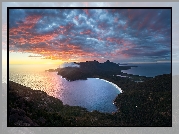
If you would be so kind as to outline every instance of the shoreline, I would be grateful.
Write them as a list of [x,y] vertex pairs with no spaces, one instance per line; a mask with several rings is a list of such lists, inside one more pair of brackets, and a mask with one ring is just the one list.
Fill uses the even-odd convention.
[[[96,114],[102,116],[106,116],[106,115],[110,116],[113,114],[111,113],[105,113],[94,110],[93,111],[89,111],[85,108],[80,106],[74,106],[64,105],[62,101],[59,99],[49,95],[45,92],[40,90],[34,90],[29,87],[26,87],[20,84],[13,82],[14,81],[9,81],[9,87],[10,101],[9,114],[10,126],[39,126],[39,122],[42,126],[45,125],[44,122],[40,122],[42,120],[36,119],[31,119],[32,117],[30,118],[26,111],[30,110],[32,112],[29,108],[27,109],[23,106],[24,103],[28,104],[27,107],[33,103],[32,107],[36,107],[37,111],[41,110],[39,111],[45,110],[45,115],[47,114],[54,113],[58,115],[59,113],[63,113],[63,115],[69,117],[67,118],[71,118],[72,115],[71,115],[74,111],[76,114],[73,115],[74,116],[77,114],[79,115],[82,116],[87,116],[87,115],[92,117]],[[22,106],[17,107],[15,108],[12,103],[19,103],[19,100],[21,104],[22,102]],[[15,102],[11,102],[12,93],[13,93],[13,97],[18,98]],[[86,126],[85,124],[82,125]],[[45,118],[44,115],[43,118]],[[79,118],[79,116],[76,117]],[[76,112],[77,111],[78,111],[77,113]]]
[[[116,91],[117,89],[120,93],[116,94],[116,97],[115,96],[111,103],[112,104],[114,104],[113,101],[114,103],[115,99],[117,96],[119,94],[123,93],[123,92],[120,87],[119,87],[115,84],[111,82],[104,79],[98,78],[91,78],[94,79],[98,79],[102,81],[106,82],[110,84],[116,88]],[[48,95],[58,99],[63,102],[61,99],[54,95],[51,95],[44,91],[40,89],[34,89],[30,87],[26,87],[26,86],[16,82],[12,81],[9,82],[11,82],[19,85],[25,87],[23,88],[28,88],[35,91],[40,91],[44,92]],[[103,112],[99,110],[100,113],[110,113],[108,114],[116,113],[114,112],[118,110],[116,109],[115,111],[111,112]],[[65,78],[64,78],[60,75],[59,75],[61,78],[68,82],[74,82],[69,80],[68,80]],[[91,110],[89,110],[87,108],[80,106],[79,107],[87,109],[87,111],[90,112],[91,112]],[[66,104],[66,105],[73,106],[75,105]],[[89,80],[87,79],[89,78],[85,79],[85,80]],[[74,80],[77,81],[79,80]],[[94,111],[96,110],[92,110],[93,111]],[[76,106],[78,106],[77,104]]]
[[104,79],[96,78],[94,79],[99,79],[109,83],[113,85],[113,87],[114,85],[116,89],[117,88],[121,94],[122,93],[124,92],[124,91],[114,83],[111,82]]
[[[58,99],[48,95],[43,91],[37,90],[33,90],[29,88],[13,82],[9,82],[9,117],[9,126],[171,126],[171,87],[170,82],[171,78],[171,74],[164,74],[151,79],[149,79],[141,83],[137,83],[129,81],[127,79],[114,77],[105,78],[105,80],[110,81],[119,85],[123,83],[121,87],[125,92],[121,94],[121,93],[115,98],[114,103],[118,109],[117,111],[111,114],[109,113],[102,113],[96,110],[91,112],[87,111],[87,109],[82,107],[76,106],[63,105],[62,101]],[[152,117],[152,121],[148,123],[148,117]],[[153,108],[149,108],[151,105]],[[123,82],[126,80],[124,84]]]

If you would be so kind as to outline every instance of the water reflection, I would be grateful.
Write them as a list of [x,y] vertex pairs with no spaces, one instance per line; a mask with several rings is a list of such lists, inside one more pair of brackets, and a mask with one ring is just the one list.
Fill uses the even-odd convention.
[[21,84],[25,86],[30,87],[35,90],[42,90],[46,92],[50,95],[55,97],[58,98],[63,101],[64,104],[67,104],[73,106],[81,106],[86,108],[90,111],[94,110],[98,110],[102,112],[112,112],[116,111],[116,108],[113,102],[115,98],[120,92],[120,88],[116,87],[116,85],[110,83],[104,80],[97,79],[93,78],[88,78],[88,80],[79,80],[71,82],[68,81],[62,78],[61,76],[57,75],[57,72],[34,71],[24,71],[29,69],[27,69],[27,68],[23,70],[24,69],[12,69],[11,67],[10,72],[10,80]]

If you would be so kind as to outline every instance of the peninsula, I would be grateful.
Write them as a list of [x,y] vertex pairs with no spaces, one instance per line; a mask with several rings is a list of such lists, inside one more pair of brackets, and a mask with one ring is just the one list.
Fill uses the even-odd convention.
[[148,78],[144,76],[135,75],[124,73],[120,70],[127,70],[132,68],[130,67],[138,67],[136,66],[119,66],[118,64],[111,62],[108,59],[107,61],[103,63],[99,63],[98,61],[94,60],[95,61],[78,62],[80,63],[73,62],[76,64],[80,66],[81,67],[67,67],[59,69],[58,70],[58,75],[60,75],[70,81],[79,80],[79,79],[84,80],[85,80],[88,78],[100,78],[119,77],[119,75],[122,76],[130,77],[131,80],[138,81],[142,81],[150,78],[148,76]]
[[[37,90],[33,90],[13,82],[9,80],[9,89],[8,91],[9,95],[8,100],[9,98],[9,111],[8,109],[9,126],[163,126],[168,127],[172,125],[171,98],[171,74],[166,74],[157,76],[153,78],[144,77],[140,76],[128,75],[121,72],[124,69],[128,69],[132,66],[120,66],[114,63],[107,61],[103,63],[99,63],[98,61],[89,61],[87,62],[75,63],[81,66],[79,67],[70,67],[60,68],[57,70],[51,70],[54,71],[58,71],[58,75],[61,75],[68,80],[73,81],[71,80],[85,79],[93,77],[101,78],[112,82],[120,87],[124,92],[118,95],[114,101],[114,103],[118,109],[115,113],[102,113],[98,111],[94,111],[90,112],[86,109],[78,106],[74,106],[64,105],[62,101],[58,99],[48,95],[45,92]],[[125,76],[127,77],[118,77],[119,74]],[[135,82],[140,79],[144,82]]]

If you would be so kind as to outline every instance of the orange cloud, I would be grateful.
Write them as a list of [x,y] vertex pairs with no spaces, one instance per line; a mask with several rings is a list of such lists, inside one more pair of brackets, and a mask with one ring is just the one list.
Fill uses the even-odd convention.
[[79,33],[82,34],[91,34],[91,30],[86,30],[84,31]]
[[[16,23],[20,26],[12,28],[9,29],[9,36],[10,44],[8,45],[13,46],[17,45],[15,44],[19,45],[23,45],[27,43],[34,45],[39,43],[42,42],[47,42],[51,40],[56,36],[57,36],[57,33],[48,34],[44,35],[38,35],[38,34],[31,31],[31,30],[35,25],[41,17],[42,16],[35,15],[31,15],[33,16],[29,16],[26,18],[25,19],[23,23]],[[16,37],[19,36],[19,38]]]
[[23,23],[17,23],[19,26],[16,28],[11,28],[9,32],[10,35],[13,36],[11,35],[16,35],[21,33],[22,34],[26,34],[31,32],[26,30],[28,30],[32,29],[41,17],[42,16],[35,15],[30,16],[26,17]]
[[[53,32],[46,34],[39,34],[32,31],[31,29],[35,27],[35,25],[39,20],[42,16],[32,15],[34,16],[29,16],[22,22],[24,23],[18,23],[18,27],[14,27],[10,29],[9,30],[9,37],[10,44],[9,44],[11,48],[15,48],[17,44],[17,46],[21,45],[23,47],[19,47],[18,51],[21,52],[28,52],[40,55],[44,57],[41,59],[46,59],[57,60],[59,59],[63,61],[68,61],[72,60],[74,61],[83,60],[83,61],[87,60],[91,60],[97,58],[102,57],[103,54],[102,54],[95,52],[86,51],[81,48],[81,46],[74,45],[69,43],[71,39],[72,38],[66,38],[66,42],[60,42],[60,40],[54,40],[54,38],[61,34],[62,35],[66,35],[66,32],[74,25],[70,24],[66,25],[68,26],[61,26]],[[128,46],[128,42],[121,39],[108,37],[106,40],[109,42],[116,42],[117,44],[121,44],[121,42],[124,46]],[[123,49],[120,48],[119,50],[117,49],[113,54],[109,53],[105,56],[117,56]],[[84,31],[79,34],[90,34],[92,30],[84,30]],[[99,27],[103,30],[103,24],[102,23]],[[43,45],[39,45],[40,43],[44,43],[44,47]],[[26,45],[29,44],[29,45],[27,50]],[[99,41],[103,39],[99,37]],[[50,45],[54,44],[53,45],[53,46]],[[11,50],[12,51],[15,49]]]
[[122,44],[124,45],[128,42],[126,41],[125,40],[120,38],[116,38],[108,37],[106,40],[110,42],[114,42],[118,44]]

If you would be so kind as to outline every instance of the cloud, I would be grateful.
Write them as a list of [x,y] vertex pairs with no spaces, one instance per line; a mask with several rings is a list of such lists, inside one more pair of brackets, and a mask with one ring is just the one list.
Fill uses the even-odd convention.
[[34,55],[30,55],[27,57],[41,57],[43,56]]
[[10,51],[30,52],[35,54],[39,54],[44,57],[53,59],[80,60],[98,59],[103,60],[111,59],[112,60],[119,61],[123,59],[127,60],[134,59],[138,60],[142,57],[148,60],[156,60],[156,55],[158,60],[165,58],[170,59],[171,37],[171,11],[168,9],[10,9],[9,21],[9,45]]

